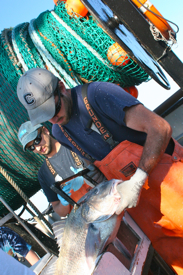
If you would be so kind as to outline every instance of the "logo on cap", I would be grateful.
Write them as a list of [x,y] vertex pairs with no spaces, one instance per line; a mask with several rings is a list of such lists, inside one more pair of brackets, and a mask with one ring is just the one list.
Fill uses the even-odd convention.
[[27,132],[25,128],[24,130],[22,130],[19,134],[19,138],[22,138],[26,133]]
[[24,95],[24,98],[26,102],[28,105],[33,105],[31,104],[35,103],[35,99],[32,93],[28,93]]

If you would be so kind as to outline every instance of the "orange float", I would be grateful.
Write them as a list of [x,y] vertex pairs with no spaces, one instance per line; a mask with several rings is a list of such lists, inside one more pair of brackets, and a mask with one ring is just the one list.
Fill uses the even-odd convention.
[[66,0],[53,0],[55,5],[57,5],[58,2],[66,2]]
[[168,23],[154,6],[149,0],[132,0],[132,1],[139,9],[144,15],[162,34],[168,41],[169,39],[169,32],[170,30],[175,37],[175,33],[174,31]]
[[[81,16],[83,17],[87,15],[88,11],[85,6],[84,6],[80,0],[67,0],[66,3],[65,8],[66,6],[67,13],[72,16],[75,15],[78,17]],[[74,13],[76,14],[73,14]]]
[[118,66],[124,66],[128,64],[130,60],[130,58],[124,49],[120,47],[118,43],[114,43],[114,44],[110,46],[107,53],[107,57],[108,59],[113,65]]
[[127,87],[123,88],[123,89],[134,97],[137,98],[138,96],[138,91],[136,87],[134,86],[130,86],[132,87]]

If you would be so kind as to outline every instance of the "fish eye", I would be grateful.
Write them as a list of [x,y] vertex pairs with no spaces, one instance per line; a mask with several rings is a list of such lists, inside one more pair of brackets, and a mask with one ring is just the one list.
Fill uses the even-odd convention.
[[97,188],[94,190],[94,194],[98,194],[99,193],[99,189]]

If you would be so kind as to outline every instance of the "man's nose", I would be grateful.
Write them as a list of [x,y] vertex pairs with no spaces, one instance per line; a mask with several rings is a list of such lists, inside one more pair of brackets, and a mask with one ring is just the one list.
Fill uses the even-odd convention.
[[58,120],[57,116],[54,116],[53,118],[48,121],[52,123],[52,124],[56,124],[57,120]]
[[36,151],[40,152],[41,148],[41,146],[39,145],[34,145]]

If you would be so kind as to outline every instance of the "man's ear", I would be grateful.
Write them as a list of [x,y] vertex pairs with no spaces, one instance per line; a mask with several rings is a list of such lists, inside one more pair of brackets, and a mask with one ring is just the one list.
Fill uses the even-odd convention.
[[64,83],[61,81],[59,81],[59,86],[61,93],[67,92],[66,91],[66,89]]

